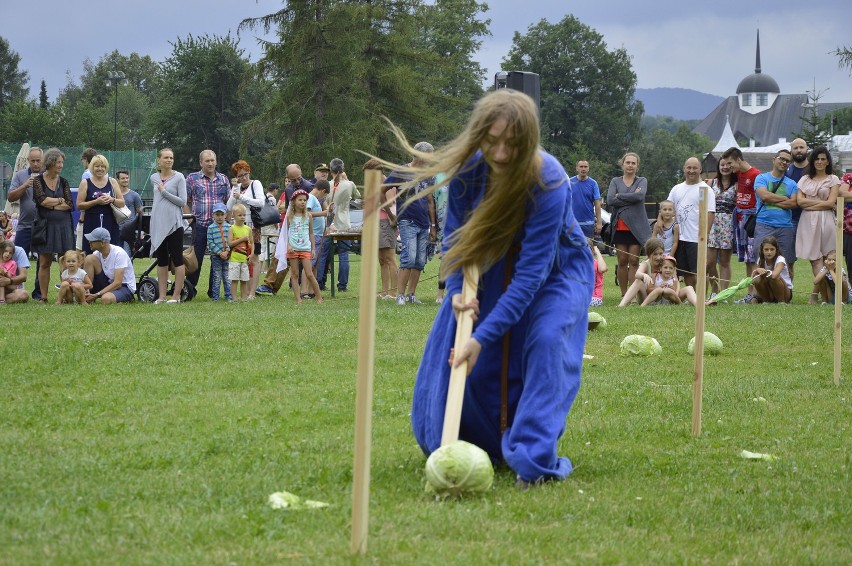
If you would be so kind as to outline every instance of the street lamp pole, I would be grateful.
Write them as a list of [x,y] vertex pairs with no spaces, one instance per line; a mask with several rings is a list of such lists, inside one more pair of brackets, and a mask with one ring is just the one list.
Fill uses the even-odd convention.
[[119,83],[125,79],[125,73],[122,71],[107,71],[108,80],[106,82],[108,87],[110,86],[114,86],[114,147],[113,152],[117,151],[117,105],[118,87]]

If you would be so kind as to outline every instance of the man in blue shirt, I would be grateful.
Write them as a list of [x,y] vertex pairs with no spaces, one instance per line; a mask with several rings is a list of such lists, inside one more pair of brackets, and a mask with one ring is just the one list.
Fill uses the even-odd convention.
[[602,228],[601,213],[601,196],[598,184],[593,178],[589,177],[589,165],[586,160],[577,161],[576,169],[577,175],[569,179],[572,195],[572,204],[575,218],[586,237],[591,238],[600,233]]
[[[434,184],[434,178],[419,182],[416,186],[396,191],[397,219],[402,247],[400,255],[400,267],[398,271],[398,281],[396,303],[401,306],[407,303],[422,304],[415,294],[420,275],[426,262],[428,240],[434,241],[437,234],[437,222],[435,204],[432,195],[406,203],[414,195]],[[385,181],[386,186],[398,187],[408,181],[408,176],[404,170],[393,172]],[[427,142],[420,142],[414,146],[414,150],[425,153],[433,153],[434,147]],[[423,164],[420,158],[415,158],[408,166],[416,167]]]
[[795,260],[795,234],[792,221],[792,209],[797,207],[797,184],[785,174],[788,166],[792,160],[792,155],[789,150],[783,149],[777,152],[773,161],[772,171],[759,174],[754,183],[754,189],[757,200],[757,213],[756,224],[754,233],[755,253],[759,255],[761,242],[768,236],[775,236],[779,243],[780,248],[779,253],[783,255],[792,274],[792,265]]

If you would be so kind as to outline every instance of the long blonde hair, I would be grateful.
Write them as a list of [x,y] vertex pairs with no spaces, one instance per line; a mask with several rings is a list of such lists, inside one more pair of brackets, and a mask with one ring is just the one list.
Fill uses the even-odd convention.
[[[476,265],[484,272],[505,256],[528,216],[526,208],[531,199],[533,189],[541,180],[542,157],[539,151],[540,130],[536,106],[532,99],[524,93],[508,89],[501,89],[485,95],[476,103],[466,127],[456,138],[432,153],[419,152],[409,145],[401,131],[391,124],[391,129],[404,149],[424,164],[410,167],[405,171],[414,178],[400,187],[404,190],[443,172],[447,175],[441,186],[445,185],[462,173],[480,164],[480,159],[463,169],[480,148],[493,125],[500,119],[507,121],[507,127],[513,135],[512,142],[514,153],[511,166],[504,175],[496,176],[489,173],[486,194],[464,223],[451,235],[448,252],[442,257],[441,273],[444,277],[465,266]],[[432,194],[439,186],[434,185],[408,199],[407,203]],[[380,160],[383,165],[392,169],[399,169],[394,164]]]

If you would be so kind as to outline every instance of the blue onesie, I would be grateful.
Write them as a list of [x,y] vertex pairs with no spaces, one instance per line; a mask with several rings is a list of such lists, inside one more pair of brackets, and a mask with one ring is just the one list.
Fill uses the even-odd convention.
[[[473,334],[483,347],[466,385],[459,437],[484,449],[495,461],[504,460],[523,480],[562,479],[572,471],[570,459],[556,455],[557,442],[564,432],[567,415],[579,389],[589,304],[593,289],[592,257],[582,231],[574,218],[567,174],[555,158],[542,151],[542,180],[547,189],[537,185],[526,208],[527,220],[515,241],[520,247],[508,287],[504,293],[505,257],[482,275],[478,293],[480,312]],[[451,301],[443,301],[433,325],[417,375],[413,397],[412,422],[415,437],[426,455],[440,446],[450,370],[447,360],[455,338],[456,324]],[[479,151],[450,184],[444,244],[484,196],[488,168]],[[500,436],[502,337],[509,330],[510,336],[508,411],[508,429]],[[457,271],[447,279],[448,296],[461,292],[464,277]]]

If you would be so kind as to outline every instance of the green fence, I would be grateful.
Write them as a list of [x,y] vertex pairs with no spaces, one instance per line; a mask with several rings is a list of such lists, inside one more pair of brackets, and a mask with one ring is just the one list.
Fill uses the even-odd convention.
[[[141,195],[144,202],[149,203],[152,199],[152,189],[150,183],[150,176],[154,171],[156,160],[156,150],[131,150],[119,151],[97,150],[106,157],[109,163],[109,174],[114,177],[118,170],[126,169],[130,172],[131,182],[131,188]],[[2,180],[2,188],[0,201],[5,206],[17,156],[24,142],[20,144],[0,143],[0,180]],[[59,147],[65,155],[64,167],[61,175],[68,180],[72,188],[76,188],[79,184],[83,173],[83,166],[80,158],[86,146]],[[46,150],[52,146],[29,142],[31,146],[36,145]]]

